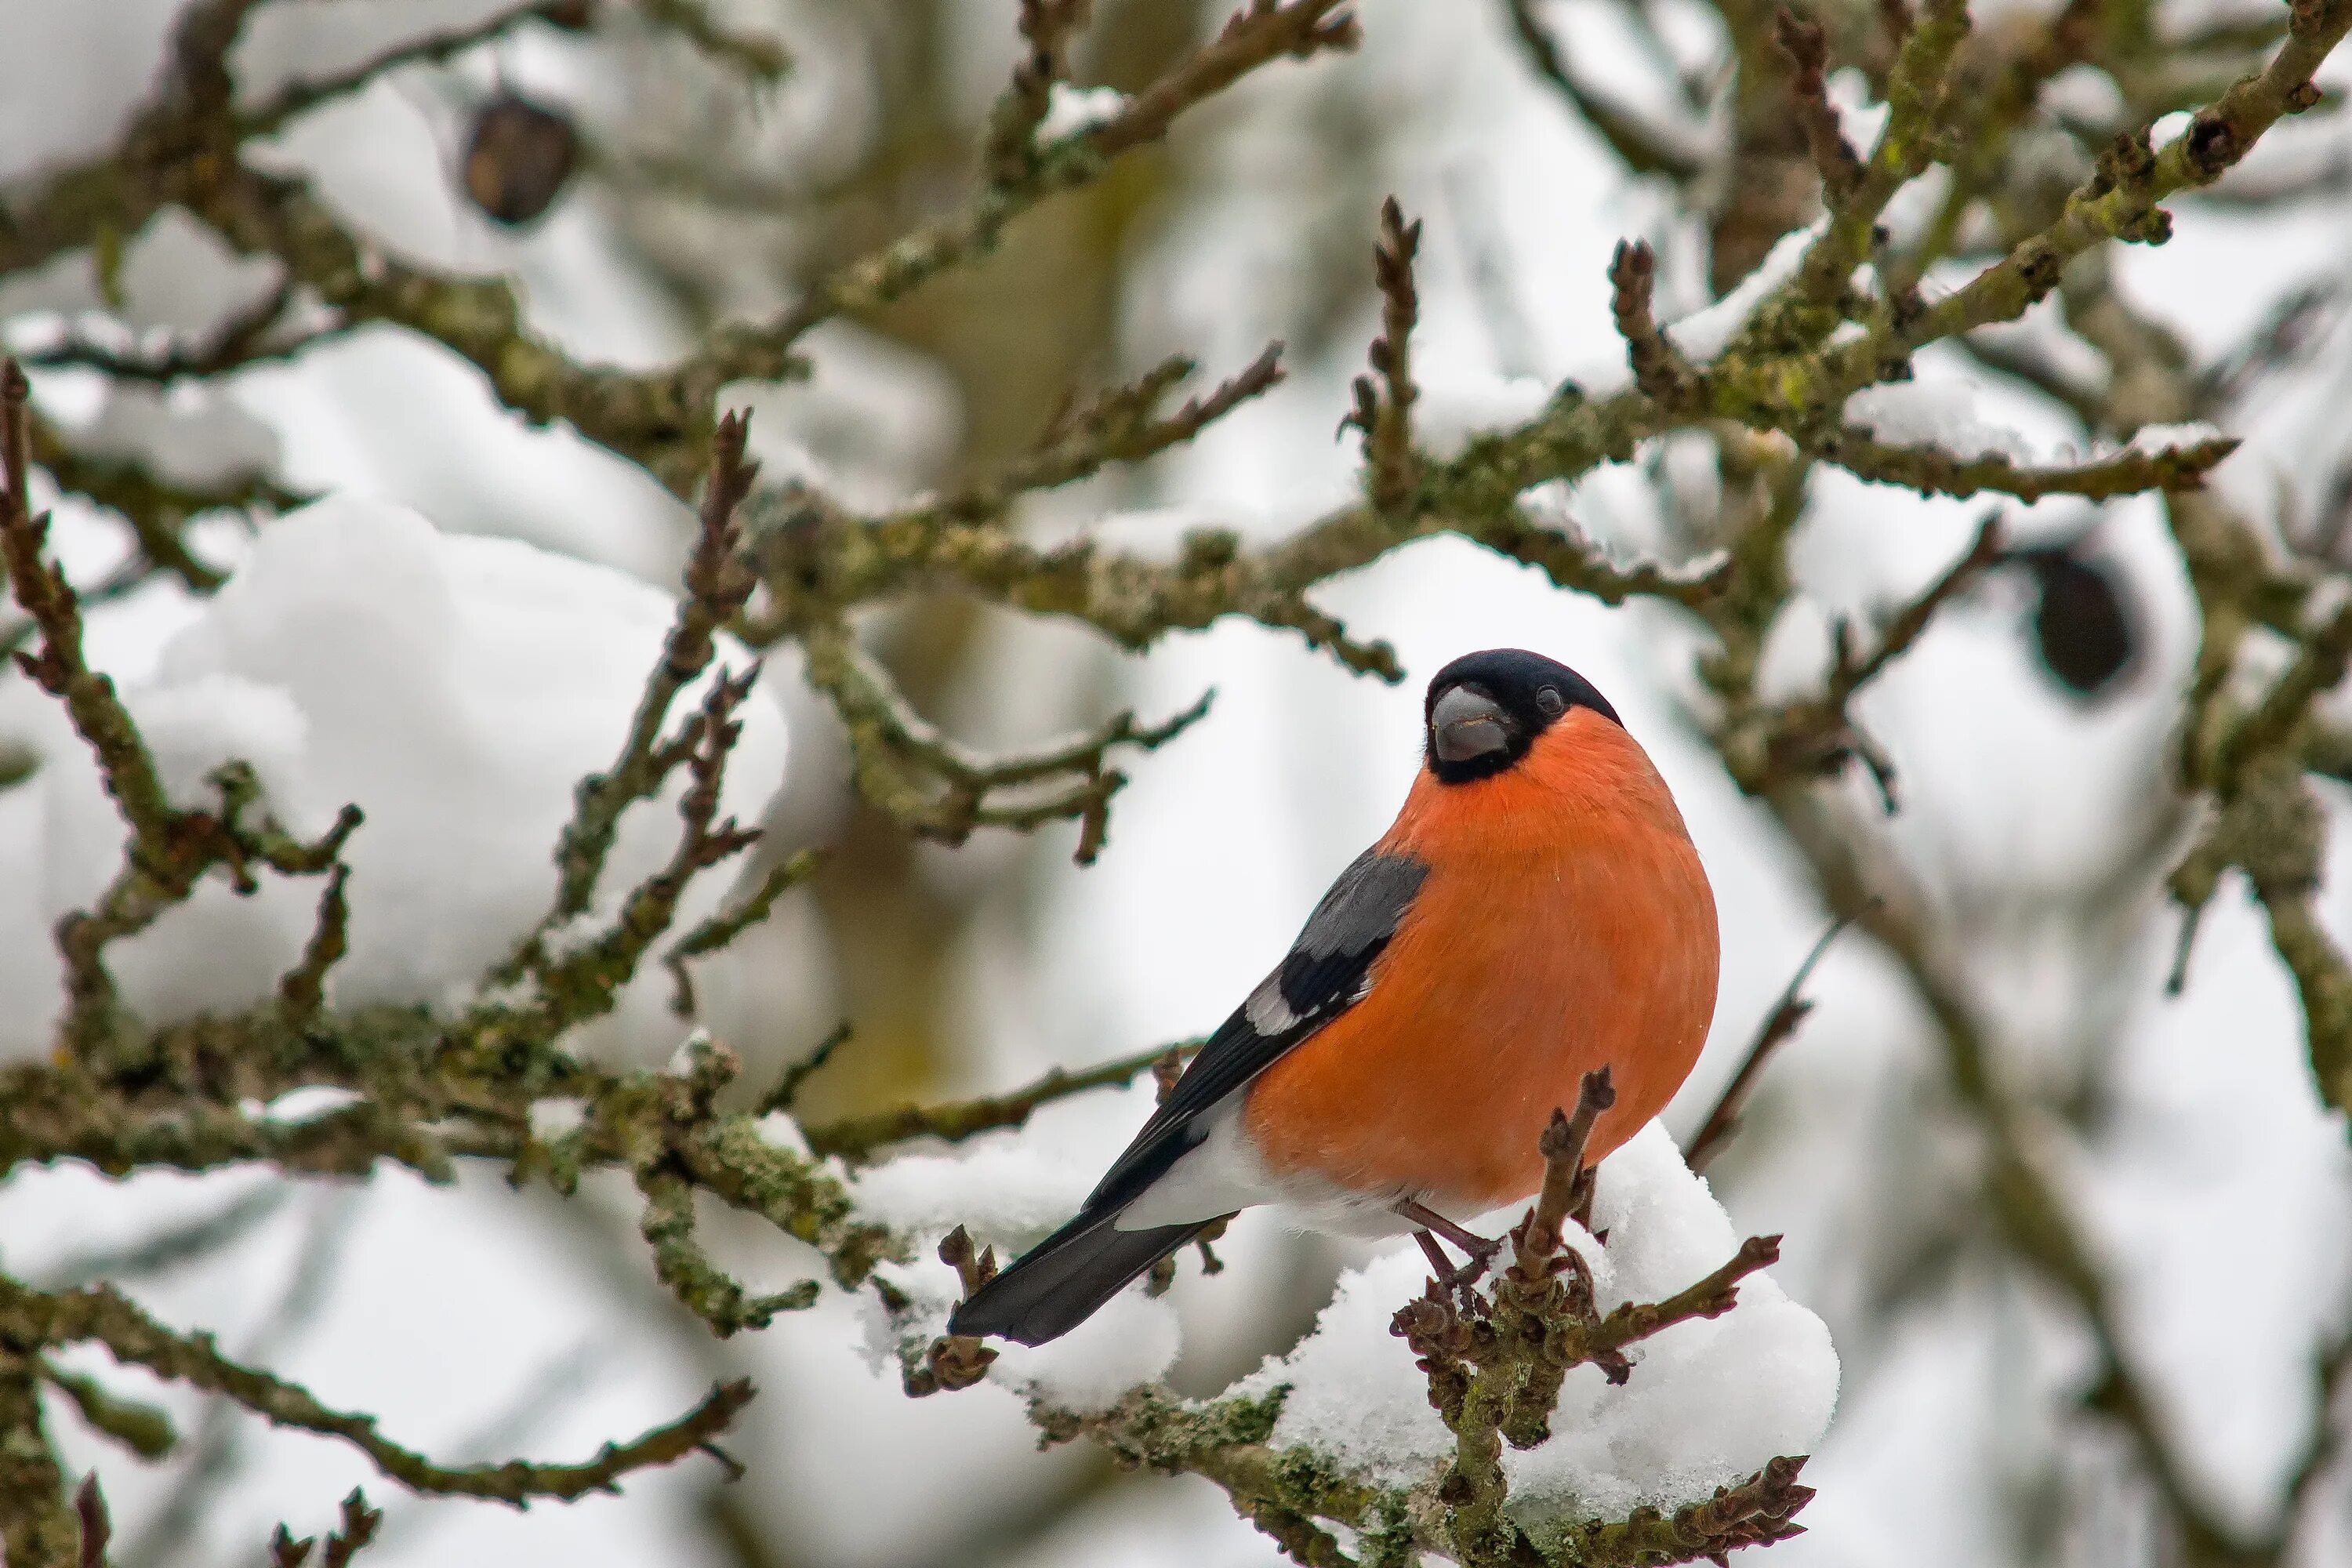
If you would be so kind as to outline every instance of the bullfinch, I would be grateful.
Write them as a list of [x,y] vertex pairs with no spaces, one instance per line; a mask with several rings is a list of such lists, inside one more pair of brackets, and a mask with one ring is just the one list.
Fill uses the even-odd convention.
[[953,1314],[949,1331],[1040,1344],[1061,1336],[1208,1226],[1252,1205],[1282,1205],[1303,1227],[1370,1236],[1414,1232],[1437,1261],[1436,1233],[1472,1255],[1472,1276],[1494,1247],[1460,1220],[1530,1197],[1543,1182],[1538,1139],[1555,1109],[1575,1105],[1583,1074],[1607,1066],[1618,1095],[1592,1130],[1586,1158],[1598,1161],[1663,1109],[1690,1072],[1708,1032],[1717,991],[1718,932],[1710,884],[1665,783],[1603,695],[1570,668],[1515,648],[1469,654],[1437,673],[1424,699],[1424,762],[1392,826],[1339,876],[1281,963],[1213,1034],[1072,1220],[968,1298]]

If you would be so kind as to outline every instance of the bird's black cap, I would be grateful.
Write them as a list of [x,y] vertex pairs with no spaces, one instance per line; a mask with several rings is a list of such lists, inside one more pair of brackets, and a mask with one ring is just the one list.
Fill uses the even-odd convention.
[[1424,706],[1426,763],[1440,782],[1455,784],[1492,776],[1514,765],[1545,730],[1573,709],[1586,708],[1622,726],[1618,712],[1587,679],[1553,659],[1524,649],[1492,649],[1461,657],[1442,668],[1430,684]]

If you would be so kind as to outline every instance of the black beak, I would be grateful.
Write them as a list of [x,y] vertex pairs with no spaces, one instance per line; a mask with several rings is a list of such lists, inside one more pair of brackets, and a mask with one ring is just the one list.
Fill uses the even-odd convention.
[[1448,763],[1462,763],[1483,754],[1506,750],[1509,744],[1508,720],[1503,710],[1491,699],[1469,686],[1455,686],[1447,690],[1433,705],[1430,718],[1433,750],[1439,760]]

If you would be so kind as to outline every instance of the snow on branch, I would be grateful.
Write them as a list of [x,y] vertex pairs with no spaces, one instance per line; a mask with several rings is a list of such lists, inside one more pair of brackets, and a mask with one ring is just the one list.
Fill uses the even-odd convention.
[[[1237,1509],[1308,1561],[1349,1562],[1333,1530],[1476,1565],[1570,1562],[1590,1568],[1695,1561],[1796,1533],[1793,1517],[1811,1494],[1796,1478],[1834,1402],[1838,1370],[1823,1327],[1761,1273],[1778,1256],[1772,1237],[1735,1242],[1728,1220],[1655,1126],[1592,1171],[1580,1158],[1591,1110],[1553,1123],[1545,1192],[1511,1230],[1512,1264],[1481,1291],[1430,1279],[1414,1293],[1423,1258],[1406,1247],[1344,1276],[1334,1301],[1299,1345],[1209,1401],[1181,1401],[1147,1382],[1173,1352],[1164,1308],[1137,1289],[1062,1342],[1033,1350],[940,1337],[949,1306],[986,1280],[994,1260],[958,1225],[940,1246],[944,1268],[892,1267],[880,1271],[874,1344],[898,1363],[911,1394],[995,1383],[1024,1394],[1048,1440],[1093,1439],[1126,1466],[1200,1473],[1227,1489]],[[921,1179],[940,1205],[1001,1237],[1025,1234],[1014,1209],[990,1212],[986,1185],[1010,1188],[1003,1164],[1051,1158],[1016,1142],[929,1164]],[[873,1198],[911,1217],[925,1207],[886,1166]],[[1574,1217],[1580,1201],[1591,1205],[1591,1230]]]
[[45,555],[49,520],[30,510],[32,453],[28,416],[29,387],[21,367],[11,358],[0,362],[0,552],[12,592],[38,634],[35,647],[15,655],[19,668],[62,705],[92,755],[130,835],[122,867],[93,909],[71,912],[57,926],[69,1005],[62,1037],[77,1051],[107,1045],[121,1026],[117,989],[104,958],[108,944],[137,934],[192,895],[200,879],[218,867],[242,895],[257,892],[256,864],[287,876],[331,873],[331,898],[340,887],[341,850],[362,819],[356,806],[341,806],[331,829],[313,842],[299,841],[267,814],[251,822],[261,791],[249,767],[228,763],[207,777],[220,802],[215,810],[186,809],[175,805],[135,722],[121,702],[111,679],[90,668],[83,654],[80,605],[64,573]]

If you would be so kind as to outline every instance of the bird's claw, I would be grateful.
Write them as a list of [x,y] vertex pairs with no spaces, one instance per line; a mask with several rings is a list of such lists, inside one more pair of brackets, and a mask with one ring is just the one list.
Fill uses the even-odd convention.
[[1466,1233],[1448,1238],[1465,1254],[1461,1264],[1451,1263],[1430,1231],[1424,1229],[1416,1233],[1432,1268],[1433,1284],[1442,1292],[1454,1295],[1465,1311],[1470,1309],[1475,1283],[1485,1277],[1502,1245],[1501,1239],[1488,1239]]

